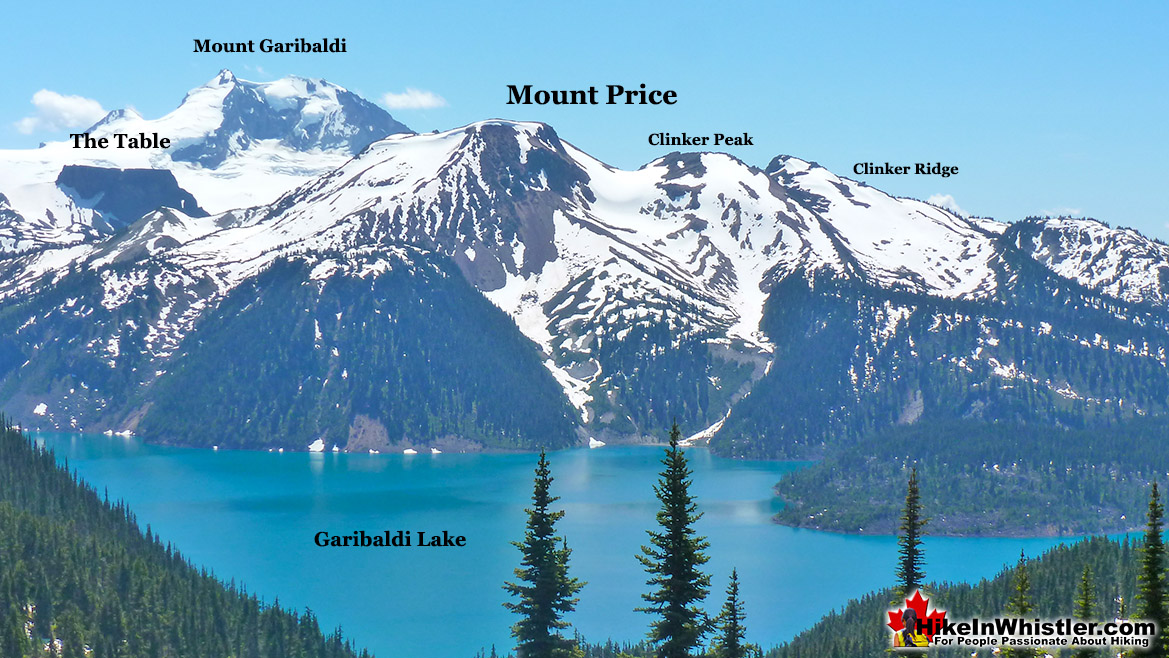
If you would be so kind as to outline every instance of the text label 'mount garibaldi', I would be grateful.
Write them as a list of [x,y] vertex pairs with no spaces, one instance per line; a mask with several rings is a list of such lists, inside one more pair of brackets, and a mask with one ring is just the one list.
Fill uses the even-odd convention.
[[345,38],[323,38],[318,40],[310,41],[302,37],[298,37],[288,41],[284,41],[268,38],[235,42],[219,42],[208,39],[194,39],[194,53],[253,53],[257,52],[268,53],[347,53],[347,47]]

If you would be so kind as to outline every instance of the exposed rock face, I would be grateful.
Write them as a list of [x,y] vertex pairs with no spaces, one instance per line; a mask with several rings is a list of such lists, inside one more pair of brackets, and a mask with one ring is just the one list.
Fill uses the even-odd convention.
[[363,414],[357,414],[354,419],[349,429],[349,439],[344,449],[349,452],[368,452],[369,450],[386,451],[390,450],[390,442],[385,426],[379,421]]
[[200,207],[195,197],[179,186],[173,174],[169,170],[146,169],[117,169],[80,165],[65,165],[57,179],[57,186],[80,206],[96,210],[110,230],[117,231],[131,224],[150,212],[162,207],[178,209],[190,217],[204,217],[208,214]]

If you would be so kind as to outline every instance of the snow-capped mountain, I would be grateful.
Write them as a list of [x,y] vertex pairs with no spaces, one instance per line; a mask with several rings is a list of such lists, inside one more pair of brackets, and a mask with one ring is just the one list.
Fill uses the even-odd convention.
[[[301,383],[275,406],[257,399],[238,419],[265,445],[287,431],[287,408],[310,409],[313,431],[350,447],[468,437],[481,444],[505,440],[527,445],[563,423],[555,401],[532,403],[531,416],[545,418],[541,426],[500,412],[490,384],[466,384],[436,364],[452,357],[451,372],[484,350],[510,355],[492,371],[502,381],[556,381],[582,435],[617,438],[654,434],[673,419],[722,443],[731,454],[778,454],[783,441],[806,444],[934,413],[978,418],[1020,413],[1017,395],[1052,401],[1028,411],[1044,422],[1082,422],[1099,414],[1163,413],[1169,384],[1165,309],[1132,305],[1118,281],[1169,262],[1149,247],[1149,263],[1093,279],[1090,268],[1062,269],[1068,246],[1052,251],[1052,239],[993,221],[962,217],[920,201],[897,198],[798,158],[782,156],[761,170],[722,153],[671,153],[633,172],[611,168],[563,140],[546,124],[491,120],[436,134],[388,136],[337,168],[264,205],[197,218],[173,208],[151,213],[112,240],[0,260],[0,298],[18,336],[4,378],[8,410],[20,419],[44,401],[56,424],[126,428],[142,422],[166,440],[194,440],[168,418],[195,413],[173,401],[241,385],[220,378],[226,346],[303,344],[314,357],[275,379]],[[1069,349],[1107,371],[1140,373],[1138,391],[1045,357]],[[406,391],[435,386],[426,420],[401,424],[393,387]],[[89,375],[59,373],[60,363],[40,355],[80,349],[98,355]],[[486,326],[473,352],[454,326]],[[53,329],[92,316],[77,339]],[[256,364],[236,379],[272,377],[272,366]],[[466,284],[494,304],[495,312],[467,301]],[[99,394],[92,383],[122,373]],[[450,299],[463,299],[461,311],[447,310]],[[418,370],[402,370],[419,353]]]
[[1009,237],[1018,247],[1031,253],[1033,257],[1056,273],[1114,297],[1130,302],[1147,303],[1163,307],[1169,304],[1169,245],[1146,237],[1131,228],[1114,229],[1101,222],[1089,219],[1049,218],[1024,220],[1011,225]]
[[292,76],[269,82],[258,83],[239,79],[230,71],[224,70],[208,83],[189,92],[177,109],[157,120],[146,120],[132,110],[113,111],[87,131],[95,138],[120,133],[156,132],[172,140],[167,155],[172,161],[197,164],[206,169],[215,169],[231,158],[268,141],[292,151],[340,151],[354,156],[370,143],[391,134],[412,132],[379,107],[342,87],[326,81]]
[[[822,269],[858,276],[882,286],[947,297],[981,298],[994,292],[995,238],[1005,227],[997,222],[964,219],[922,202],[893,198],[873,188],[837,177],[821,167],[793,158],[777,158],[765,172],[722,153],[670,154],[636,171],[615,170],[561,140],[548,125],[491,120],[441,134],[395,137],[381,141],[353,161],[258,212],[247,228],[249,249],[274,255],[274,247],[341,250],[388,243],[413,243],[450,256],[474,284],[519,320],[530,336],[546,344],[554,317],[538,310],[554,297],[574,296],[574,322],[582,309],[590,310],[589,326],[609,326],[624,309],[614,301],[631,288],[656,293],[701,310],[677,321],[730,330],[732,337],[763,344],[757,325],[769,284],[794,272]],[[241,240],[226,231],[188,248],[218,253]],[[655,312],[637,300],[641,315]]]
[[[588,345],[637,324],[667,323],[681,337],[720,337],[759,351],[770,347],[759,326],[770,284],[793,273],[823,269],[917,292],[945,296],[986,297],[997,285],[988,262],[995,256],[994,237],[1003,225],[960,218],[922,202],[894,198],[795,158],[778,158],[766,173],[723,153],[671,154],[635,171],[614,170],[564,142],[545,124],[488,121],[440,134],[396,136],[383,140],[340,168],[249,214],[247,219],[154,255],[213,282],[224,294],[283,255],[298,251],[342,251],[408,243],[449,256],[469,280],[516,320],[524,334],[543,347],[576,403],[583,406],[590,385],[605,374]],[[137,246],[137,231],[120,244]],[[570,377],[569,371],[592,373],[586,377]]]
[[0,251],[17,251],[97,240],[109,235],[112,229],[134,221],[139,217],[115,217],[96,205],[103,195],[77,195],[58,180],[65,165],[131,170],[158,169],[171,171],[182,193],[193,197],[195,207],[214,213],[268,203],[285,192],[336,167],[377,139],[409,130],[383,110],[342,87],[323,80],[292,77],[261,83],[241,80],[225,69],[208,83],[189,92],[177,108],[159,119],[145,119],[132,109],[115,110],[86,131],[94,138],[111,137],[116,133],[157,135],[172,140],[169,149],[75,148],[72,140],[46,143],[37,149],[0,151],[0,189],[14,214],[0,215]]

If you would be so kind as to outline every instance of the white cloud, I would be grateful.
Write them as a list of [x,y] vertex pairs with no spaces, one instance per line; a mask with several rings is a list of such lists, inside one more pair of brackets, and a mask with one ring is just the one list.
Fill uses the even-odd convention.
[[1054,217],[1072,217],[1084,215],[1082,209],[1069,207],[1057,207],[1041,211],[1041,216]]
[[962,209],[956,202],[952,195],[934,194],[927,199],[927,202],[931,204],[947,210],[962,217],[971,217],[971,214]]
[[404,93],[396,93],[390,92],[383,95],[382,102],[388,109],[429,109],[447,106],[446,100],[433,92],[411,88],[407,88]]
[[34,113],[15,122],[16,129],[23,134],[29,134],[40,131],[59,131],[64,129],[89,127],[105,116],[107,112],[98,101],[77,95],[63,95],[47,89],[42,89],[34,94],[31,101],[35,109]]

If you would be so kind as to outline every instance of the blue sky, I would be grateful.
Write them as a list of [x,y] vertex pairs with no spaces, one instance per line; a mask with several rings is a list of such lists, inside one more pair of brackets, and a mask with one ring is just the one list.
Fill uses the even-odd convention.
[[[178,6],[133,1],[101,6],[77,3],[9,3],[0,37],[5,86],[0,112],[0,148],[25,148],[70,132],[37,119],[33,96],[42,90],[92,99],[108,110],[131,105],[150,119],[174,109],[185,93],[227,67],[244,79],[267,80],[290,74],[326,78],[375,100],[413,88],[445,98],[445,107],[391,110],[396,117],[416,130],[446,129],[491,116],[552,123],[561,137],[615,166],[635,168],[672,149],[648,145],[649,133],[751,133],[755,146],[726,149],[750,164],[764,167],[775,154],[794,154],[895,194],[923,198],[948,194],[967,212],[1010,221],[1034,214],[1070,213],[1134,227],[1156,237],[1169,238],[1169,163],[1169,83],[1169,3],[873,3],[749,2],[716,4],[681,2],[501,3],[487,6],[462,2],[245,4],[212,0]],[[506,106],[508,83],[566,90],[613,84],[677,90],[676,106]],[[192,39],[227,40],[346,37],[348,54],[195,54]],[[958,176],[852,176],[854,162],[941,162],[961,168]]]

